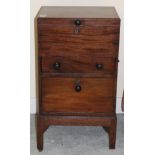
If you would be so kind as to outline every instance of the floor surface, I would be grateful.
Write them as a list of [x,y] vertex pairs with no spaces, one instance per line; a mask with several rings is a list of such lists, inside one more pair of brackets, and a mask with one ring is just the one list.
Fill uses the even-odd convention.
[[116,148],[113,150],[109,150],[108,143],[108,134],[104,131],[102,127],[92,127],[84,126],[86,127],[76,126],[53,126],[49,127],[47,131],[44,134],[44,150],[41,152],[38,151],[36,145],[36,140],[35,119],[35,115],[31,115],[31,119],[30,140],[30,151],[31,155],[123,155],[124,153],[124,114],[120,114],[116,116],[118,120],[117,123],[117,133]]

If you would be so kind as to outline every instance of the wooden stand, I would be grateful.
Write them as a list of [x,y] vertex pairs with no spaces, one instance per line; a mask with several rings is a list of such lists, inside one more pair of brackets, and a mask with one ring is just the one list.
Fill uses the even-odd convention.
[[51,116],[41,115],[37,115],[37,146],[39,151],[42,151],[43,149],[43,135],[46,130],[47,130],[50,125],[61,125],[78,126],[103,126],[106,131],[108,132],[109,136],[109,147],[110,149],[114,149],[115,148],[116,134],[116,128],[117,120],[116,116],[114,117],[86,117],[68,116]]

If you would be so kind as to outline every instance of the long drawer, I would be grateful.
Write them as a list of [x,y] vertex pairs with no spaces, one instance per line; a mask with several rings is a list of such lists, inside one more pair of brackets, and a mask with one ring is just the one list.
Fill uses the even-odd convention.
[[41,58],[41,69],[42,73],[84,73],[109,74],[113,74],[115,70],[115,63],[116,59],[114,58],[106,58],[102,56],[102,53],[95,53],[87,52],[79,54],[80,53],[67,53],[63,52],[61,53],[53,53],[53,56],[49,57],[45,57]]
[[98,113],[110,113],[114,111],[113,101],[114,85],[114,80],[112,79],[96,78],[90,79],[92,78],[42,78],[42,87],[41,91],[42,95],[42,102],[41,100],[43,112],[49,113],[52,112],[73,112],[71,113],[77,112]]

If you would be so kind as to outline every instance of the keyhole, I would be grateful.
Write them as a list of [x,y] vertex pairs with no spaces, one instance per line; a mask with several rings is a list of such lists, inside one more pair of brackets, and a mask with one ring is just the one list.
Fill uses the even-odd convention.
[[80,29],[78,25],[76,28],[75,26],[75,34],[79,34],[80,33]]

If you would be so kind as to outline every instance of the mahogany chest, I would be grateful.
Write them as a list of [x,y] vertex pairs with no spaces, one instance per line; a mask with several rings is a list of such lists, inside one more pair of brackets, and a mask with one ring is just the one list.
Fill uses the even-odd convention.
[[37,17],[38,54],[37,56],[38,64],[38,85],[39,107],[37,115],[37,146],[39,150],[43,150],[43,132],[51,125],[60,125],[101,126],[105,128],[109,135],[109,148],[115,148],[116,132],[116,122],[117,120],[115,111],[116,103],[117,70],[118,62],[119,37],[120,27],[120,19],[113,7],[41,7]]

